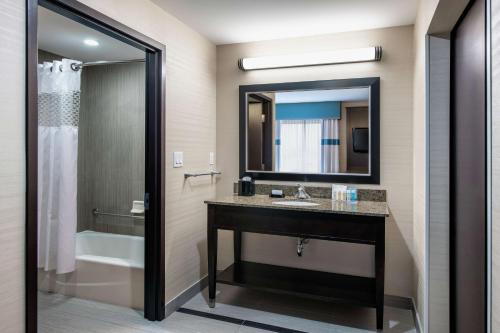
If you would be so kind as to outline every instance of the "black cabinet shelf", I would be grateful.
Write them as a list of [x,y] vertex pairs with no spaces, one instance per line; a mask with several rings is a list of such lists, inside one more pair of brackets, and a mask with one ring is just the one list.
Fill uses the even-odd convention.
[[367,306],[372,307],[376,307],[376,282],[374,278],[361,277],[309,270],[264,264],[251,262],[241,261],[230,266],[217,276],[217,282],[220,283],[266,291],[278,293],[295,295],[299,296],[343,303]]

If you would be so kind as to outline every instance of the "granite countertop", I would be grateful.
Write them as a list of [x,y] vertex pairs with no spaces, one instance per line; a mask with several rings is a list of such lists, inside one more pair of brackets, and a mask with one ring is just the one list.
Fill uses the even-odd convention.
[[267,195],[243,196],[233,195],[213,200],[206,200],[205,203],[208,204],[228,206],[254,207],[290,210],[332,213],[357,215],[376,216],[384,217],[389,216],[388,206],[386,202],[364,201],[358,201],[354,203],[346,201],[338,201],[322,198],[313,198],[308,201],[320,204],[316,206],[286,206],[274,204],[272,202],[281,201],[299,201],[293,197],[277,198],[271,198]]

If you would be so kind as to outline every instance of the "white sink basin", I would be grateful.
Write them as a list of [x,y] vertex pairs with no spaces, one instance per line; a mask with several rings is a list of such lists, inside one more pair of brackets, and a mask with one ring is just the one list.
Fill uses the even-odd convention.
[[320,204],[306,201],[276,201],[271,203],[273,204],[287,206],[316,206]]

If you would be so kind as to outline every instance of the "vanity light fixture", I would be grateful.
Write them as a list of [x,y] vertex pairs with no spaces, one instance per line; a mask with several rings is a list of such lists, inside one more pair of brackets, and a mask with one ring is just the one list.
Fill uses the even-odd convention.
[[246,71],[251,70],[280,68],[323,65],[361,62],[380,61],[382,56],[382,47],[379,46],[354,49],[348,49],[316,53],[279,56],[271,56],[247,58],[243,58],[239,59],[238,64],[239,68]]
[[83,41],[85,45],[93,47],[95,47],[99,45],[99,42],[93,39],[86,39]]

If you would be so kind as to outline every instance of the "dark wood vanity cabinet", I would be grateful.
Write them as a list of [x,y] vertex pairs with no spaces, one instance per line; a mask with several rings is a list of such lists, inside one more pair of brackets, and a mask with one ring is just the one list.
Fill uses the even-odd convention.
[[[255,207],[231,206],[208,203],[208,252],[209,300],[211,308],[215,305],[216,283],[220,283],[274,292],[371,307],[376,308],[376,329],[383,329],[384,293],[385,240],[385,216],[344,214],[332,212],[321,212]],[[242,232],[248,232],[328,240],[375,245],[375,277],[371,278],[315,271],[243,261],[241,260]],[[219,229],[234,231],[234,264],[217,275],[217,242]],[[342,254],[331,253],[333,256]]]

